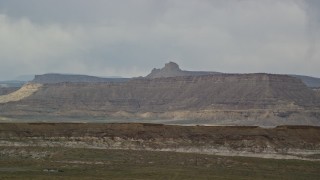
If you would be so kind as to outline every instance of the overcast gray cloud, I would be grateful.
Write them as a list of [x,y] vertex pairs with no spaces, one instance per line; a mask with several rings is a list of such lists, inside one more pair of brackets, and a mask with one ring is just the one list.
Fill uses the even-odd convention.
[[105,76],[111,75],[132,76],[146,75],[153,67],[161,67],[167,61],[177,61],[183,69],[198,70],[209,70],[227,72],[259,72],[304,74],[320,77],[320,48],[319,44],[320,20],[320,3],[316,0],[219,0],[114,0],[67,0],[63,1],[49,0],[0,0],[0,80],[9,79],[22,74],[37,74],[51,72],[86,74]]

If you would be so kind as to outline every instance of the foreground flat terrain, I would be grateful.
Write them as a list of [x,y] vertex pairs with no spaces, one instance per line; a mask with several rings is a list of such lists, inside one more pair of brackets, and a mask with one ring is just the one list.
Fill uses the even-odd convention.
[[[115,124],[97,123],[0,123],[0,179],[320,179],[320,127],[304,126],[283,126],[272,128],[265,128],[250,126],[181,126],[154,124],[130,123]],[[252,156],[250,157],[238,157],[240,156]]]
[[113,124],[103,123],[0,123],[0,146],[13,147],[60,147],[73,148],[106,149],[141,150],[158,151],[186,152],[193,153],[218,155],[229,156],[241,156],[288,159],[298,159],[319,160],[316,155],[320,154],[320,127],[306,126],[283,126],[272,128],[264,128],[253,126],[185,126],[137,123],[117,123]]
[[110,150],[94,149],[72,148],[25,147],[0,147],[0,179],[320,179],[320,161],[282,160],[242,157],[229,157],[209,155],[203,155],[188,153],[160,152],[124,150]]

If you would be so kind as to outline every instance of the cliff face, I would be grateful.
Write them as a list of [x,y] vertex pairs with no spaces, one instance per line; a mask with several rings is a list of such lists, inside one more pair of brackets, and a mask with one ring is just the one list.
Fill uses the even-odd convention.
[[218,75],[196,76],[190,76],[150,79],[133,79],[124,83],[71,83],[45,84],[31,95],[22,99],[18,102],[10,102],[0,105],[1,115],[10,115],[14,114],[27,115],[48,115],[71,116],[79,117],[84,115],[93,116],[100,116],[118,118],[159,119],[206,120],[207,123],[225,124],[265,124],[270,125],[286,124],[286,120],[288,124],[315,124],[319,123],[320,115],[318,110],[319,103],[314,92],[308,88],[298,79],[284,75],[254,74],[230,75],[222,74]]
[[[179,77],[155,79],[140,79],[132,80],[126,83],[116,84],[111,83],[95,84],[77,84],[69,83],[45,86],[43,90],[34,94],[29,100],[41,100],[50,101],[61,98],[65,104],[78,104],[81,102],[87,105],[99,106],[106,105],[115,106],[115,108],[123,107],[126,111],[150,110],[150,108],[160,111],[183,109],[193,109],[206,108],[211,105],[216,106],[222,106],[236,108],[264,108],[278,104],[282,102],[285,104],[290,103],[301,106],[309,106],[314,105],[315,96],[313,91],[309,89],[298,80],[289,76],[260,74],[250,74],[246,75],[224,75],[189,77]],[[107,110],[110,108],[103,108]]]

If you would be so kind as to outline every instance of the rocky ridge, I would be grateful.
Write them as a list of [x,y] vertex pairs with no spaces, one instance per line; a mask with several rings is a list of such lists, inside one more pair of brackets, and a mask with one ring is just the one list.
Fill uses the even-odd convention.
[[92,76],[84,75],[79,75],[59,74],[53,73],[51,74],[35,75],[35,77],[32,81],[33,83],[50,84],[60,83],[64,82],[83,83],[98,83],[113,82],[115,83],[120,82],[124,82],[128,81],[128,78],[105,78]]
[[[168,77],[187,76],[197,76],[206,75],[223,74],[219,72],[207,71],[191,71],[181,70],[178,64],[174,62],[169,62],[162,68],[158,69],[154,68],[151,72],[151,73],[146,76],[146,78],[155,78]],[[320,78],[316,78],[314,77],[290,74],[289,76],[300,79],[304,84],[311,88],[319,88],[320,86]]]

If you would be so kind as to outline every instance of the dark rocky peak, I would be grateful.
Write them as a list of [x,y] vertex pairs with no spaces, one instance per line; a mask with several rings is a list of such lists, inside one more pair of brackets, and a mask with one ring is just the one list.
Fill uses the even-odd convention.
[[151,73],[159,73],[164,72],[168,73],[175,72],[179,72],[182,70],[180,69],[178,64],[174,62],[168,62],[170,63],[166,63],[164,67],[160,69],[154,68],[153,69]]
[[160,69],[154,68],[149,75],[145,76],[148,78],[153,78],[170,77],[183,76],[186,74],[180,69],[178,64],[173,62],[168,62],[170,63],[166,63],[164,67]]
[[174,62],[168,62],[170,63],[166,63],[164,68],[162,68],[162,70],[171,71],[181,71],[181,69],[180,69],[178,64]]
[[186,76],[195,76],[204,75],[215,74],[219,74],[218,72],[214,72],[198,71],[188,71],[182,70],[180,69],[178,64],[174,62],[168,62],[170,63],[166,63],[164,67],[160,69],[158,69],[154,68],[149,75],[146,76],[146,78],[158,78],[169,77]]

